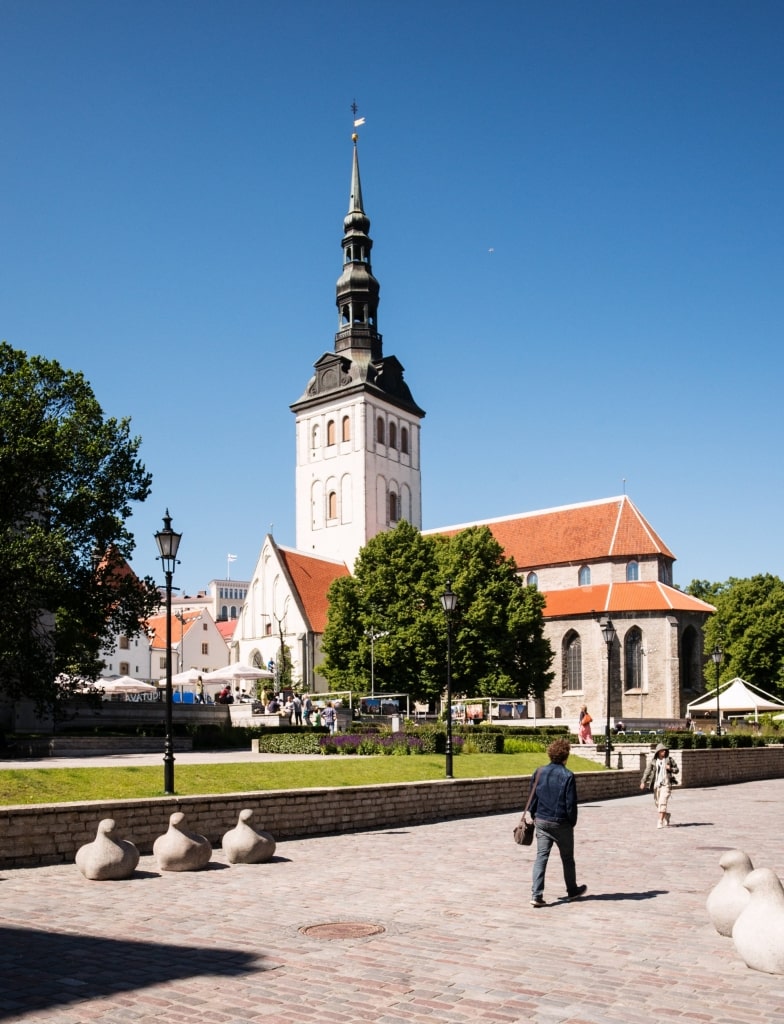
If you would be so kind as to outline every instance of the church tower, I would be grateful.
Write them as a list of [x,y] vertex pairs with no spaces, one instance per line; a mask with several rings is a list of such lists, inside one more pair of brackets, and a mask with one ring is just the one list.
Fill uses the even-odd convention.
[[403,375],[403,367],[395,356],[384,356],[377,321],[379,283],[372,273],[370,223],[363,207],[356,133],[353,137],[353,155],[349,209],[344,221],[343,268],[336,287],[338,326],[333,351],[324,353],[314,366],[315,372],[302,396],[290,406],[296,417],[296,547],[300,551],[345,562],[351,570],[356,556],[369,539],[404,519],[421,529],[420,427],[425,412],[415,403]]

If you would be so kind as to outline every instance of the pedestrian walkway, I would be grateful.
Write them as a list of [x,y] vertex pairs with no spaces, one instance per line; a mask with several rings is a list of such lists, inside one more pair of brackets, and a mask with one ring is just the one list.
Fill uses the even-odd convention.
[[[55,757],[26,758],[14,760],[5,759],[0,761],[0,771],[7,769],[42,769],[88,767],[116,767],[163,766],[163,756],[162,752],[120,753],[97,755],[71,755]],[[175,751],[175,764],[207,764],[284,761],[299,760],[322,760],[324,755],[320,754],[295,754],[254,753],[249,750],[192,751]]]
[[748,970],[730,940],[716,934],[705,913],[705,898],[722,873],[717,863],[723,851],[737,846],[784,877],[780,823],[784,779],[677,792],[672,799],[673,827],[659,830],[649,794],[581,806],[576,843],[578,878],[590,887],[584,900],[566,903],[557,853],[550,858],[543,909],[529,907],[533,849],[514,846],[511,832],[519,814],[507,814],[366,833],[291,841],[279,844],[273,863],[229,867],[219,849],[206,871],[160,874],[153,857],[143,857],[135,878],[122,882],[87,882],[73,865],[0,871],[0,1020],[12,1024],[309,1024],[631,1024],[768,1024],[784,1021],[784,978]]

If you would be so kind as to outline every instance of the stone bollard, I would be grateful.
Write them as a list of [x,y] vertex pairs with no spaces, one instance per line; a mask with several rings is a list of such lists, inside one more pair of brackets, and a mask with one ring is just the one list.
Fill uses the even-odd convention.
[[80,847],[75,856],[75,863],[85,878],[92,880],[116,880],[127,879],[134,873],[140,858],[139,851],[133,843],[113,834],[115,829],[115,820],[108,818],[99,823],[95,841]]
[[744,884],[745,879],[753,869],[753,865],[747,854],[740,850],[728,850],[720,857],[719,864],[724,874],[706,899],[706,908],[711,921],[719,934],[730,937],[736,920],[749,903],[750,895]]
[[736,949],[749,968],[772,974],[784,974],[784,888],[773,870],[759,867],[748,874],[744,883],[751,896],[749,902],[739,915],[732,929],[732,937]]
[[199,870],[206,866],[212,855],[212,846],[206,837],[189,831],[183,827],[185,815],[181,812],[175,812],[170,816],[168,832],[156,839],[153,845],[153,851],[161,871],[190,871]]
[[240,811],[238,823],[236,827],[226,832],[222,841],[222,847],[230,864],[244,864],[261,863],[269,861],[274,854],[276,847],[276,842],[273,836],[268,832],[257,830],[250,823],[254,812],[250,809],[244,809]]

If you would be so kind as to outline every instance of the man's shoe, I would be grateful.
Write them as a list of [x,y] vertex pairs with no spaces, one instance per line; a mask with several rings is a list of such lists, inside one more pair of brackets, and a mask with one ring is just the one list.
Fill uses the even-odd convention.
[[567,898],[568,901],[573,901],[579,899],[584,896],[587,891],[587,884],[583,884],[576,889],[573,893],[568,895]]
[[546,902],[540,897],[535,897],[530,900],[530,905],[534,908],[540,908],[546,906]]

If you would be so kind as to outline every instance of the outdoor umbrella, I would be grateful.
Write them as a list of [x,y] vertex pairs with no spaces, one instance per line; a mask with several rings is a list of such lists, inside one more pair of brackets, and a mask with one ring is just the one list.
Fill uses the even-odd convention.
[[226,682],[243,680],[274,679],[274,674],[264,669],[239,663],[235,663],[202,676],[205,682]]
[[147,694],[156,692],[157,688],[155,686],[133,678],[128,676],[121,676],[113,679],[105,678],[98,679],[95,684],[96,688],[102,689],[105,694]]
[[[172,676],[172,683],[176,685],[191,684],[197,683],[200,677],[204,679],[204,673],[200,670],[194,668],[190,668]],[[166,680],[161,681],[165,683]]]

